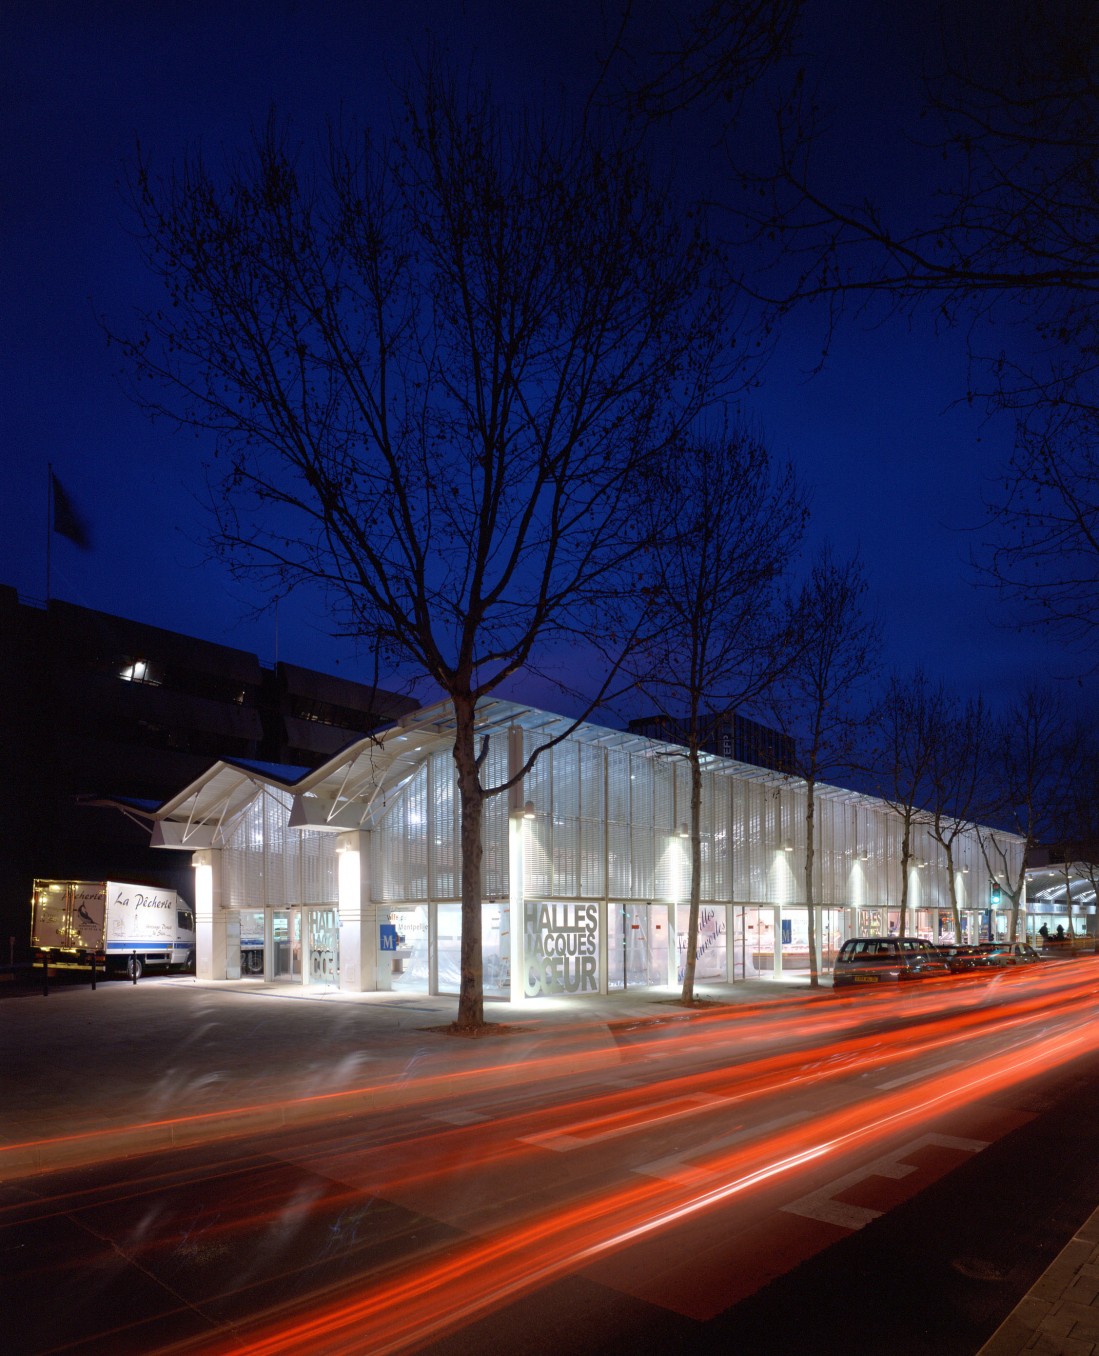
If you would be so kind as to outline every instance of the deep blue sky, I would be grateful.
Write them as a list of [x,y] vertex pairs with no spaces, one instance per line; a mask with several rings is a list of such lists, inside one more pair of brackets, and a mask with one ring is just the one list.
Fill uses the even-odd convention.
[[[6,325],[0,368],[5,453],[0,578],[31,600],[45,597],[47,463],[53,467],[91,522],[95,549],[83,554],[55,535],[51,590],[56,597],[256,651],[269,664],[277,652],[274,617],[253,618],[253,600],[205,560],[200,442],[150,421],[126,399],[96,316],[124,324],[131,308],[156,297],[137,260],[118,184],[137,138],[162,162],[197,143],[212,155],[242,145],[273,102],[306,138],[342,109],[364,120],[385,116],[389,76],[398,75],[429,26],[442,31],[461,55],[472,45],[500,85],[538,90],[586,71],[600,27],[589,3],[408,0],[402,5],[251,0],[146,4],[9,0],[0,16],[3,193],[0,197],[0,304]],[[822,374],[807,378],[821,344],[817,318],[806,315],[789,322],[747,414],[760,420],[775,454],[793,459],[812,493],[815,537],[830,537],[841,552],[859,546],[886,629],[888,663],[904,668],[919,662],[958,685],[1000,692],[1034,673],[1072,674],[1082,663],[1048,641],[1017,634],[989,594],[975,591],[966,565],[987,484],[1010,448],[1009,428],[953,402],[965,387],[965,348],[961,334],[933,335],[928,323],[843,326]],[[837,104],[832,146],[836,164],[900,204],[926,191],[882,112],[897,89],[915,91],[915,60],[932,5],[819,2],[806,34],[825,92]],[[347,644],[328,637],[323,619],[284,603],[279,621],[278,658],[357,677],[357,659]],[[702,135],[683,152],[692,176],[712,174],[716,193],[722,164]],[[511,695],[553,700],[518,682]]]

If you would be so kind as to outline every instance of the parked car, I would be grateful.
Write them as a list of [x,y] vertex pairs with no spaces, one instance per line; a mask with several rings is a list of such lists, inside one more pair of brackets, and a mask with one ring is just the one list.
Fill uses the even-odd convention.
[[992,942],[980,944],[980,950],[990,957],[992,964],[1002,966],[1036,963],[1041,961],[1041,955],[1029,944],[1017,942]]
[[944,944],[937,949],[944,958],[951,973],[964,973],[986,968],[993,963],[991,957],[977,945],[953,944]]
[[869,938],[851,938],[844,942],[837,957],[833,974],[833,988],[947,976],[950,972],[946,960],[932,944],[921,938],[897,937],[873,937]]

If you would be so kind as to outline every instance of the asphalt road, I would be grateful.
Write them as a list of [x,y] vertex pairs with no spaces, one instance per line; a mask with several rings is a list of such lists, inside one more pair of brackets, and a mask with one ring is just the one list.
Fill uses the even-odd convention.
[[[1094,1129],[1099,1103],[1099,963],[1085,961],[899,993],[709,1009],[688,1015],[654,1002],[645,1016],[587,1013],[575,1023],[521,1025],[474,1043],[445,1035],[422,1010],[380,1029],[361,1008],[308,1008],[264,998],[121,985],[96,1009],[84,995],[63,996],[42,1028],[44,1057],[35,1065],[32,998],[18,1000],[20,1048],[4,1054],[23,1082],[67,1053],[65,1068],[111,1071],[111,1107],[97,1107],[93,1090],[44,1087],[20,1102],[20,1135],[40,1108],[43,1140],[57,1141],[58,1118],[95,1133],[64,1171],[7,1170],[0,1186],[0,1314],[5,1352],[307,1351],[476,1353],[877,1352],[971,1356],[1099,1201]],[[140,1064],[148,1048],[136,1032],[128,1055],[117,1034],[142,1017],[162,1038],[174,1020],[192,1060],[172,1064],[176,1098]],[[131,1132],[171,1120],[172,1146],[136,1156]],[[88,1062],[98,1018],[109,1012],[116,1041]]]

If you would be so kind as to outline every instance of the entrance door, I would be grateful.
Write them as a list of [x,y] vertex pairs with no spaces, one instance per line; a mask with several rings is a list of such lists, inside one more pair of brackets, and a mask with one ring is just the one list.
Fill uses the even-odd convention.
[[338,910],[334,908],[312,908],[306,911],[308,950],[306,975],[308,983],[326,985],[338,984],[339,936]]
[[736,906],[734,910],[733,927],[734,932],[733,979],[755,979],[772,976],[774,967],[774,909]]
[[300,908],[272,910],[272,933],[273,979],[302,982],[301,913]]
[[611,990],[617,990],[668,984],[668,906],[622,901],[608,904],[608,985]]
[[825,908],[820,911],[820,929],[821,969],[824,974],[832,973],[837,953],[844,939],[843,933],[844,913],[843,909],[831,909]]

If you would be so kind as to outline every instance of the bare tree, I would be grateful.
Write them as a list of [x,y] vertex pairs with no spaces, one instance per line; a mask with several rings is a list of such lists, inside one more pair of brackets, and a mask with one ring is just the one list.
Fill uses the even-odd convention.
[[805,898],[807,905],[811,987],[820,985],[814,891],[816,832],[816,796],[818,785],[852,768],[866,727],[865,684],[877,668],[881,632],[876,620],[863,615],[867,584],[857,556],[837,562],[828,546],[819,552],[792,608],[791,629],[795,637],[791,660],[772,692],[772,719],[793,738],[794,760],[791,770],[806,786],[806,854],[804,866]]
[[[721,123],[729,165],[721,195],[739,245],[757,249],[753,266],[742,247],[738,257],[754,292],[782,312],[805,301],[826,302],[832,329],[845,308],[880,315],[879,301],[904,312],[926,307],[937,323],[966,325],[972,358],[965,395],[1015,419],[1015,449],[987,506],[989,538],[977,560],[984,579],[1022,607],[1032,625],[1056,628],[1078,643],[1099,645],[1099,364],[1099,77],[1099,10],[1088,0],[1014,0],[997,10],[995,42],[981,10],[942,5],[938,57],[927,54],[926,107],[908,146],[914,173],[935,177],[921,211],[883,201],[877,188],[837,190],[835,150],[827,144],[830,111],[819,108],[812,67],[779,64],[797,40],[799,5],[737,5],[699,1],[682,21],[674,51],[662,54],[657,74],[641,86],[640,108],[661,117],[707,114],[712,135],[713,107],[725,100],[729,113]],[[759,124],[752,138],[740,136],[742,99],[754,88],[723,80],[723,64],[754,24],[756,61],[766,54],[767,70],[778,70],[774,148],[763,150]]]
[[273,125],[220,173],[197,156],[162,178],[140,159],[133,194],[145,260],[168,294],[165,307],[145,314],[125,346],[147,405],[217,437],[213,484],[218,544],[233,569],[280,593],[302,583],[321,586],[348,633],[371,641],[381,661],[429,678],[454,704],[454,763],[460,799],[462,933],[459,1026],[482,1024],[481,925],[482,803],[517,780],[485,786],[476,734],[478,704],[531,660],[540,645],[598,638],[598,599],[618,591],[639,544],[626,493],[647,458],[678,440],[730,371],[721,307],[710,284],[714,262],[699,218],[678,212],[635,154],[596,132],[528,117],[503,118],[484,91],[462,91],[432,67],[405,94],[404,130],[381,141],[336,136],[313,158],[294,151]]
[[690,908],[682,994],[685,1004],[694,1000],[702,869],[701,837],[702,751],[727,713],[760,697],[786,660],[775,587],[800,544],[807,512],[790,466],[773,467],[762,438],[740,427],[722,438],[688,439],[672,448],[645,479],[642,515],[649,528],[645,599],[647,637],[636,658],[640,687],[682,729],[690,772]]
[[945,695],[942,683],[932,684],[919,668],[909,679],[892,676],[882,701],[874,713],[875,739],[874,759],[877,772],[882,781],[881,796],[900,818],[902,826],[899,935],[906,934],[910,863],[913,859],[912,832],[916,824],[927,822],[931,772]]
[[706,0],[684,15],[670,10],[676,21],[675,31],[662,49],[649,55],[648,66],[633,90],[632,99],[641,113],[650,118],[668,118],[693,106],[723,105],[730,114],[738,109],[744,97],[791,51],[804,0]]
[[1015,450],[988,507],[992,532],[981,567],[1004,595],[1023,605],[1032,624],[1056,627],[1075,641],[1095,644],[1099,607],[1099,368],[1096,363],[1099,320],[1099,10],[1085,0],[1034,0],[1006,7],[997,43],[963,10],[943,8],[942,73],[928,81],[926,126],[937,127],[939,183],[922,220],[900,215],[872,197],[841,201],[813,157],[818,138],[801,85],[780,118],[778,169],[767,178],[757,178],[742,219],[773,254],[773,298],[784,308],[806,299],[828,299],[837,308],[884,298],[904,311],[927,305],[939,321],[967,324],[972,360],[966,395],[1015,418]]
[[1038,846],[1055,838],[1064,785],[1063,752],[1066,728],[1063,710],[1049,689],[1033,685],[1012,702],[1000,719],[991,740],[988,766],[989,784],[992,799],[982,819],[998,819],[1021,843],[1021,850],[999,830],[977,825],[978,839],[991,879],[1000,886],[1010,904],[1010,940],[1016,940],[1020,912],[1025,892],[1027,858]]
[[930,836],[941,846],[946,858],[950,906],[955,940],[961,941],[961,920],[957,892],[955,843],[969,831],[984,805],[986,764],[993,724],[981,695],[962,701],[946,695],[936,713],[939,728],[932,730],[932,745],[928,779],[928,823]]
[[[1069,725],[1067,739],[1061,751],[1063,766],[1060,807],[1057,813],[1057,842],[1064,881],[1070,934],[1075,934],[1072,886],[1074,877],[1088,882],[1094,899],[1099,894],[1099,745],[1089,722],[1075,721]],[[1085,899],[1082,906],[1083,932],[1087,933],[1087,908]]]

